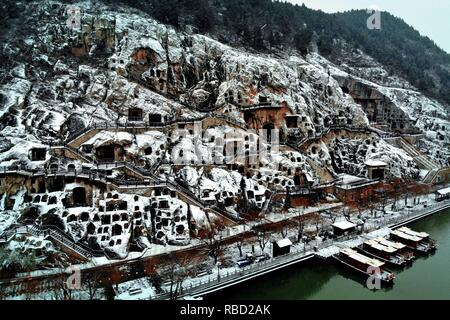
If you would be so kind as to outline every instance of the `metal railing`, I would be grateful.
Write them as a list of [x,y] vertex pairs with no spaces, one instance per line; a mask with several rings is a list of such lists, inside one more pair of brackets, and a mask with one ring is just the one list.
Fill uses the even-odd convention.
[[71,135],[66,139],[64,144],[68,144],[70,143],[92,130],[96,130],[107,129],[111,130],[126,129],[146,129],[163,128],[171,126],[177,124],[187,124],[202,121],[208,118],[215,118],[220,119],[226,121],[243,129],[246,127],[241,123],[232,118],[225,115],[214,115],[208,114],[203,116],[186,119],[175,119],[164,122],[148,122],[136,123],[132,122],[120,123],[97,122]]
[[26,168],[28,167],[24,165],[13,165],[11,166],[1,166],[0,169],[0,173],[17,172],[21,172],[32,173],[30,169]]
[[406,213],[402,215],[394,217],[387,217],[385,216],[380,219],[382,219],[381,226],[394,226],[409,220],[426,215],[431,214],[438,209],[439,211],[444,210],[450,207],[450,199],[442,202],[428,205],[426,207],[418,208],[417,207],[406,209]]
[[111,130],[126,129],[145,129],[162,128],[170,126],[175,124],[190,123],[204,120],[207,116],[202,116],[189,119],[177,119],[171,120],[164,122],[146,122],[142,121],[142,123],[127,122],[123,123],[113,122],[97,122],[69,136],[66,140],[67,144],[68,143],[72,142],[91,130],[96,130],[107,129]]
[[344,181],[341,179],[337,181],[336,184],[338,184],[340,189],[350,190],[355,188],[359,188],[376,184],[382,181],[381,179],[375,179],[365,180],[353,183],[345,184],[341,183]]
[[[242,280],[247,277],[253,275],[255,276],[262,272],[277,268],[281,268],[288,264],[295,263],[296,260],[302,261],[314,257],[317,251],[335,244],[335,241],[329,240],[316,244],[304,244],[303,248],[298,249],[296,248],[288,254],[280,256],[264,261],[252,264],[243,268],[234,267],[236,269],[227,272],[226,274],[221,273],[219,278],[217,275],[209,276],[207,278],[203,279],[194,284],[191,283],[187,286],[183,287],[182,295],[195,294],[201,295],[205,291],[212,289],[217,286],[228,284],[238,280]],[[151,298],[161,300],[170,298],[170,293],[163,293]],[[345,241],[356,238],[356,234],[339,238],[338,241]]]
[[[196,283],[191,283],[187,286],[183,287],[182,295],[196,294],[200,295],[209,290],[220,289],[220,285],[230,285],[233,281],[244,280],[246,276],[255,275],[263,271],[269,271],[275,267],[279,268],[288,263],[293,262],[297,259],[300,260],[309,256],[314,256],[320,250],[334,245],[338,245],[350,240],[356,239],[358,236],[356,233],[351,235],[343,236],[333,239],[329,239],[320,243],[305,244],[302,249],[296,249],[288,254],[258,263],[254,263],[244,268],[239,268],[229,271],[225,274],[221,273],[220,276],[215,275],[202,279]],[[436,210],[444,210],[450,207],[450,199],[443,203],[439,203],[430,205],[425,208],[421,209],[412,210],[401,216],[383,219],[382,226],[394,226],[399,223],[406,222],[406,223],[415,217],[419,217],[425,214],[430,214]],[[154,299],[170,299],[170,293],[163,293],[152,297]]]

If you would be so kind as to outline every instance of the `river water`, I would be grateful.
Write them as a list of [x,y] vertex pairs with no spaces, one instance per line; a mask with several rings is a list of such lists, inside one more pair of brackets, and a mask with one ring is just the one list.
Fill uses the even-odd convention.
[[313,260],[271,273],[211,295],[204,300],[229,299],[235,300],[244,299],[263,299],[286,300],[308,299],[315,300],[319,299],[330,300],[340,299],[363,300],[371,299],[375,300],[422,299],[450,299],[450,208],[425,219],[408,225],[414,230],[427,232],[438,241],[438,250],[433,255],[418,257],[411,266],[399,269],[391,268],[397,276],[393,288],[386,288],[376,291],[372,291],[366,288],[364,279],[348,271],[341,266],[331,261],[321,261]]

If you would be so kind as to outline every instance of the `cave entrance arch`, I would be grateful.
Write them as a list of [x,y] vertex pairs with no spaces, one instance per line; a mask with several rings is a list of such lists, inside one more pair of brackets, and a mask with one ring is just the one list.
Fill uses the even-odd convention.
[[131,121],[142,121],[143,119],[143,110],[139,108],[130,108],[128,111],[128,120]]
[[342,86],[341,89],[344,94],[350,94],[350,91],[348,87],[346,86]]
[[102,146],[96,149],[96,156],[99,161],[102,162],[114,162],[115,158],[115,146],[113,145],[105,145],[107,146]]
[[80,187],[73,189],[73,204],[76,206],[85,206],[86,204],[86,191],[83,187]]
[[96,231],[96,228],[94,224],[93,223],[89,223],[87,227],[87,233],[90,235],[94,235]]
[[159,114],[149,114],[148,119],[149,117],[149,122],[150,124],[155,123],[162,123],[162,116]]
[[294,177],[294,182],[295,186],[299,187],[300,185],[301,187],[301,178],[299,174],[296,174]]
[[117,224],[115,224],[112,228],[112,236],[118,236],[122,235],[122,233],[123,229],[121,225]]
[[46,151],[48,151],[44,148],[34,148],[30,150],[31,154],[31,160],[34,161],[44,161],[46,156]]

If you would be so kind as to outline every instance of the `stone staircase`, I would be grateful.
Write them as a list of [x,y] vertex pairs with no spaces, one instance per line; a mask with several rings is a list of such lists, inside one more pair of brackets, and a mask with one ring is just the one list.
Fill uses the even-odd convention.
[[50,239],[52,242],[56,243],[64,249],[70,253],[83,259],[88,260],[95,256],[102,256],[104,252],[94,252],[89,248],[80,244],[76,243],[68,234],[54,226],[41,227],[35,224],[31,226],[27,226],[29,233],[35,236],[43,236]]
[[65,156],[70,159],[79,160],[87,162],[93,162],[92,158],[89,157],[78,150],[68,145],[63,145],[65,146],[51,146],[50,149],[52,151],[52,155],[56,155],[53,153],[57,153],[59,151],[63,151]]
[[272,192],[269,197],[266,197],[266,199],[262,207],[261,212],[262,216],[265,216],[268,212],[269,207],[272,202],[274,197],[277,193],[276,192]]
[[429,184],[433,183],[433,182],[437,175],[439,171],[440,170],[433,169],[432,171],[431,169],[423,179],[422,182]]
[[0,244],[6,243],[10,241],[18,234],[30,234],[26,226],[20,226],[6,231],[1,235],[0,236]]
[[[446,178],[442,178],[442,176],[448,176],[450,173],[450,168],[448,167],[440,167],[442,168],[432,170],[424,177],[423,182],[428,184],[439,183],[446,180],[445,179]],[[439,175],[441,175],[441,179],[443,179],[442,181],[437,181],[438,174]]]
[[0,243],[5,243],[9,242],[12,238],[19,234],[26,234],[38,237],[42,236],[47,238],[56,243],[68,252],[74,255],[87,261],[94,256],[98,256],[103,255],[103,252],[94,252],[85,246],[78,244],[66,233],[53,226],[41,227],[35,224],[30,225],[22,225],[6,231],[0,237]]
[[86,142],[102,130],[102,129],[98,128],[95,126],[91,127],[88,127],[81,131],[80,131],[73,135],[69,137],[66,141],[66,145],[76,149]]
[[410,156],[414,159],[414,161],[418,164],[420,168],[427,170],[429,171],[422,180],[423,183],[429,184],[433,183],[433,182],[440,171],[442,169],[440,164],[437,163],[419,150],[413,145],[404,138],[400,136],[389,138],[383,139],[389,144],[402,149]]
[[432,171],[433,170],[438,170],[441,166],[419,151],[419,150],[404,139],[402,138],[400,142],[400,147],[408,153],[419,165],[425,169]]

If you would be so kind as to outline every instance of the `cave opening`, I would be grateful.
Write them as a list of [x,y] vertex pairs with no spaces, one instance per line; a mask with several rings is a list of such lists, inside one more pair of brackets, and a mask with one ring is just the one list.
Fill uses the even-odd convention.
[[112,228],[112,236],[118,236],[122,235],[122,231],[123,229],[121,225],[117,224],[115,224]]
[[285,121],[286,119],[286,124],[287,128],[297,128],[298,126],[298,116],[286,116]]
[[33,148],[35,149],[31,149],[31,160],[34,161],[44,161],[46,156],[46,149],[44,148]]
[[142,121],[143,119],[143,110],[139,108],[130,108],[128,111],[128,120],[131,121]]
[[86,206],[86,192],[85,188],[81,187],[80,187],[73,189],[73,204],[76,206]]
[[64,177],[49,177],[47,183],[47,188],[49,192],[59,192],[64,190],[65,185],[65,181]]
[[345,94],[349,94],[350,92],[349,88],[346,86],[342,86],[344,87],[341,87],[343,93]]
[[145,155],[147,155],[147,156],[152,154],[153,152],[152,148],[151,147],[147,147],[144,151]]
[[96,156],[98,161],[101,162],[114,162],[115,158],[115,146],[113,145],[105,145],[107,146],[102,146],[96,149]]
[[149,117],[149,123],[162,123],[162,116],[159,114],[149,114],[148,119]]

